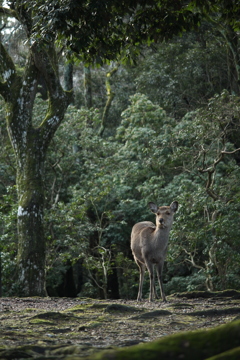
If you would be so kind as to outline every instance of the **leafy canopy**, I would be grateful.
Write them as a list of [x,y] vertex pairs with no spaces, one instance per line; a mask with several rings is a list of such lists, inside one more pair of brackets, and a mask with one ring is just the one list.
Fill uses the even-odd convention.
[[86,62],[94,62],[101,63],[106,60],[113,60],[122,52],[124,57],[129,59],[133,55],[138,53],[140,44],[145,43],[151,44],[152,42],[169,38],[186,30],[190,30],[192,27],[197,25],[199,20],[198,12],[189,10],[186,6],[186,2],[182,1],[166,0],[162,1],[152,0],[110,0],[106,1],[98,0],[85,0],[81,1],[67,0],[53,0],[17,1],[11,0],[7,2],[11,8],[18,10],[20,6],[23,11],[33,15],[33,31],[31,35],[34,39],[43,38],[47,41],[52,40],[58,40],[62,46],[78,55],[80,59]]

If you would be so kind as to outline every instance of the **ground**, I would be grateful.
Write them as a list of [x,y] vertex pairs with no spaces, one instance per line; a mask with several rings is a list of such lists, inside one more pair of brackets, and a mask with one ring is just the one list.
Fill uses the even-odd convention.
[[93,357],[103,349],[112,349],[135,345],[141,343],[147,343],[157,339],[167,338],[169,335],[189,331],[214,328],[220,325],[230,323],[240,317],[240,292],[234,291],[226,291],[224,292],[209,293],[205,292],[177,294],[170,296],[164,304],[160,299],[150,303],[146,300],[141,302],[122,300],[101,300],[82,298],[0,298],[0,359],[21,359],[25,358],[40,359],[76,358],[80,359],[86,356]]

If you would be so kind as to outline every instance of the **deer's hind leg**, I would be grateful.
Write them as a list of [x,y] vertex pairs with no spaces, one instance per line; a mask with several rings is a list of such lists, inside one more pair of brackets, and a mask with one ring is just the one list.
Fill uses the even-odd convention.
[[149,261],[146,261],[146,265],[149,273],[150,283],[150,289],[149,298],[149,302],[152,302],[153,300],[153,298],[156,293],[154,281],[154,264]]
[[157,299],[159,298],[157,294],[155,283],[155,270],[153,267],[153,294],[156,300]]
[[156,263],[156,268],[158,280],[161,294],[162,299],[165,303],[166,299],[163,287],[162,276],[163,267],[164,263],[164,259],[162,259],[157,265]]

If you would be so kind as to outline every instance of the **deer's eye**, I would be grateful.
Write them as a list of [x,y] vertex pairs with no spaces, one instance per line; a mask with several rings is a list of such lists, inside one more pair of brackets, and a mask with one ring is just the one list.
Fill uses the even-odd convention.
[[170,212],[168,211],[165,213],[168,215],[170,215]]

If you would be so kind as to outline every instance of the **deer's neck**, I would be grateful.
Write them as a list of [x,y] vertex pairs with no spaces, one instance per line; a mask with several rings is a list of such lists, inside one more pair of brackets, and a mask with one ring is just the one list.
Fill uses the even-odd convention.
[[168,241],[169,233],[171,229],[172,228],[167,227],[165,228],[161,228],[161,227],[157,225],[155,231],[155,237],[158,238],[166,239],[166,241]]

